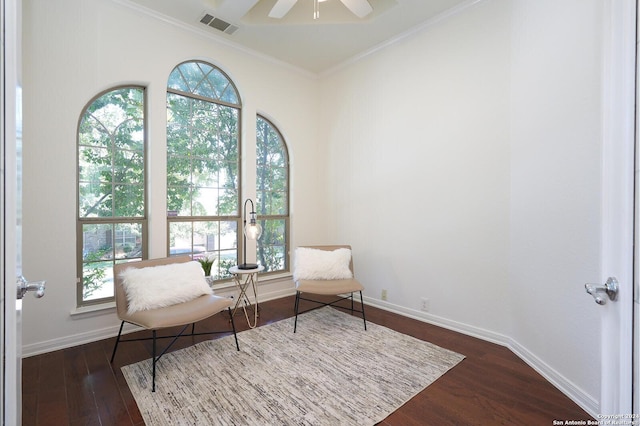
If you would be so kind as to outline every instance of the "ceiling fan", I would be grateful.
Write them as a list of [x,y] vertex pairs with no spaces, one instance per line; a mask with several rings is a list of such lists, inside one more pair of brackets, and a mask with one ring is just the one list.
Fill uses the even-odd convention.
[[[360,18],[367,16],[373,9],[367,0],[339,0],[354,14]],[[269,17],[279,19],[284,17],[296,3],[299,0],[277,0],[275,4],[268,15]],[[319,17],[319,3],[327,0],[314,0],[314,20]]]

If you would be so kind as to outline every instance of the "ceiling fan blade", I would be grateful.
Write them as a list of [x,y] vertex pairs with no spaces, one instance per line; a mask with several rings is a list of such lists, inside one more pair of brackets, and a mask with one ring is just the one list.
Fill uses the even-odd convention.
[[298,0],[278,0],[271,10],[268,15],[270,17],[279,19],[284,17],[295,4]]
[[372,7],[367,0],[341,0],[344,5],[354,14],[360,18],[362,18],[366,16],[373,11]]

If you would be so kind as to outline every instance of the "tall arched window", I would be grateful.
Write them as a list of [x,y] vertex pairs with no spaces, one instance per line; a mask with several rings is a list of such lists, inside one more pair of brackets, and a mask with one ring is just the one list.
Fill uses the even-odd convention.
[[202,61],[190,61],[178,65],[170,74],[167,87],[167,195],[168,239],[169,255],[189,254],[196,259],[206,256],[215,260],[210,275],[217,280],[230,277],[228,268],[237,263],[238,244],[240,175],[239,171],[240,127],[240,117],[241,105],[237,91],[230,79],[220,69]]
[[289,270],[289,259],[288,254],[289,248],[289,159],[286,145],[282,136],[275,126],[265,118],[257,115],[256,128],[256,173],[257,215],[263,229],[263,233],[258,242],[257,259],[264,266],[266,272],[280,272]]
[[141,87],[120,87],[107,91],[93,99],[82,112],[79,123],[77,137],[77,148],[78,186],[77,190],[78,216],[77,223],[78,257],[77,306],[106,302],[114,299],[113,267],[115,263],[139,260],[146,256],[147,231],[145,153],[146,138],[145,121],[145,90]]

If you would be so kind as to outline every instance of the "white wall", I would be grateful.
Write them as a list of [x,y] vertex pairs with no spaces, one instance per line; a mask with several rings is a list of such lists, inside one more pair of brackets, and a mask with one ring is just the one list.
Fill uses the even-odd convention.
[[[420,32],[322,79],[322,112],[325,122],[329,168],[330,233],[326,239],[353,244],[357,275],[366,283],[368,300],[383,307],[507,345],[590,412],[596,413],[599,396],[599,327],[597,307],[584,292],[583,283],[599,279],[600,257],[601,29],[598,0],[529,1],[485,0],[455,15],[427,26]],[[429,313],[419,312],[422,297],[429,298]],[[388,301],[380,301],[382,289],[388,292]]]
[[[131,83],[142,84],[148,88],[150,199],[150,257],[162,257],[166,252],[165,162],[166,80],[174,66],[187,59],[203,59],[219,66],[231,77],[241,94],[243,105],[243,155],[255,158],[255,112],[263,113],[278,126],[289,146],[293,187],[291,218],[293,239],[314,240],[325,233],[324,223],[315,216],[325,202],[320,196],[309,197],[296,195],[320,193],[324,161],[317,135],[317,78],[286,66],[256,57],[212,39],[144,15],[111,1],[95,0],[25,0],[24,5],[24,245],[24,276],[47,280],[46,296],[38,301],[30,297],[25,298],[24,333],[25,354],[33,353],[117,333],[118,322],[113,311],[73,316],[76,298],[76,136],[78,120],[84,106],[98,93],[117,84]],[[283,280],[272,290],[265,287],[262,296],[267,297],[269,290],[278,294],[292,289],[291,280]],[[254,186],[248,185],[244,196],[252,195]]]
[[430,299],[430,314],[501,334],[508,331],[507,315],[509,232],[509,64],[510,34],[508,1],[489,1],[458,14],[349,67],[322,79],[322,109],[327,125],[327,142],[330,159],[331,240],[350,242],[354,246],[357,274],[367,285],[367,297],[380,298],[382,288],[388,290],[388,305],[418,310],[422,296]]
[[602,109],[602,1],[559,1],[549,0],[533,2],[522,0],[514,2],[511,89],[511,228],[510,286],[513,311],[511,337],[522,347],[575,386],[574,391],[588,394],[585,403],[596,404],[600,391],[599,369],[593,369],[601,364],[599,307],[584,292],[584,282],[599,282],[600,274]]

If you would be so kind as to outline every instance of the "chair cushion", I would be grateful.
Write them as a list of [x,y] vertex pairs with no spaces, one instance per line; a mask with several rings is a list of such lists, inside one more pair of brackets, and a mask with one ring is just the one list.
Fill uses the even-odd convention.
[[120,273],[123,288],[125,292],[128,304],[128,313],[131,314],[135,312],[165,307],[189,301],[204,295],[211,295],[212,291],[205,279],[203,271],[198,262],[193,261],[182,263],[176,263],[158,266],[139,268],[127,268]]
[[331,280],[301,280],[296,282],[296,291],[325,295],[335,295],[344,293],[348,293],[365,290],[362,284],[354,278],[349,279]]
[[189,324],[203,320],[231,306],[234,301],[230,298],[211,295],[206,295],[200,296],[190,301],[161,308],[134,312],[134,313],[125,315],[122,320],[132,323],[147,329],[156,329]]
[[295,252],[294,267],[294,281],[305,280],[332,280],[349,279],[353,277],[352,271],[349,266],[351,258],[351,250],[346,248],[340,248],[332,251],[302,247],[298,247]]

